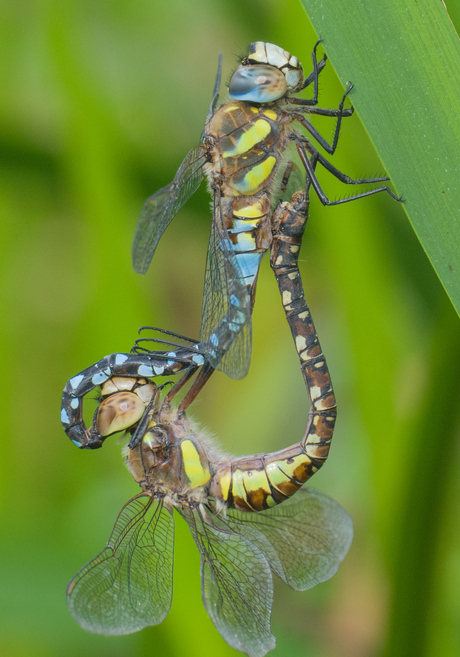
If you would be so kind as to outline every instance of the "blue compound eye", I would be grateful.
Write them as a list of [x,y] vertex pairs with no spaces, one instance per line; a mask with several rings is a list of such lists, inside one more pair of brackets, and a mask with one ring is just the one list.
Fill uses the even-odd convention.
[[240,65],[232,77],[229,87],[229,93],[231,97],[237,100],[262,103],[274,101],[282,97],[287,92],[287,85],[285,77],[281,71],[273,66],[263,65],[247,66],[249,65]]

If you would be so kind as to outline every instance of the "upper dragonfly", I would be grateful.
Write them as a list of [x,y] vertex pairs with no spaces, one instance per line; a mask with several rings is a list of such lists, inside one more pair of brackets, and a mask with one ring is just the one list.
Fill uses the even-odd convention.
[[[317,150],[307,138],[294,130],[291,124],[296,121],[307,130],[327,153],[333,154],[337,145],[342,117],[351,116],[353,108],[344,109],[344,102],[353,85],[349,85],[337,109],[318,108],[318,76],[326,62],[326,55],[319,62],[316,55],[317,43],[312,54],[313,71],[306,77],[298,59],[278,46],[260,41],[251,44],[248,55],[242,59],[229,84],[229,94],[232,100],[217,108],[221,68],[221,56],[211,106],[206,119],[201,142],[188,153],[172,182],[158,191],[146,201],[139,219],[133,245],[133,263],[136,271],[145,275],[161,236],[173,218],[197,189],[205,174],[213,200],[213,216],[206,267],[200,338],[209,364],[234,378],[244,378],[249,368],[251,353],[251,314],[261,256],[271,247],[272,207],[279,201],[280,190],[286,189],[293,167],[287,152],[289,146],[294,143],[306,172],[305,187],[312,185],[324,205],[334,205],[384,191],[397,198],[385,185],[336,201],[330,201],[323,192],[316,177],[313,162],[318,163],[345,184],[379,183],[389,178],[376,178],[353,180],[333,167]],[[307,119],[304,114],[314,114],[338,118],[332,143],[328,143]],[[292,96],[313,84],[313,98],[305,99]]]

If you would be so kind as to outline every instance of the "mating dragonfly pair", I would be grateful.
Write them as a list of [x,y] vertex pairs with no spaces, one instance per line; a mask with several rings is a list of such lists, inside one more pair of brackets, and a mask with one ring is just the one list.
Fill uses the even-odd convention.
[[[127,503],[120,513],[106,548],[73,578],[67,590],[69,609],[80,625],[89,631],[112,635],[130,633],[161,622],[168,613],[172,596],[173,508],[187,521],[201,555],[203,601],[217,629],[231,646],[255,657],[261,657],[276,646],[270,628],[274,572],[294,589],[305,590],[333,576],[347,552],[352,538],[352,522],[345,510],[327,496],[302,485],[322,466],[328,455],[336,417],[336,405],[329,373],[305,298],[297,262],[308,213],[308,195],[311,185],[324,203],[331,204],[322,191],[314,172],[318,163],[345,183],[379,182],[387,178],[353,181],[333,167],[304,136],[292,129],[292,121],[300,122],[329,154],[335,152],[342,118],[353,112],[343,106],[351,84],[336,111],[317,108],[318,77],[327,59],[318,60],[314,46],[312,74],[305,78],[299,60],[273,44],[255,42],[233,76],[228,89],[232,100],[217,109],[220,71],[200,144],[187,155],[172,183],[150,197],[140,217],[133,248],[134,267],[145,274],[164,229],[206,176],[215,203],[206,270],[200,341],[185,340],[187,344],[152,338],[169,345],[169,351],[148,350],[140,338],[131,353],[112,354],[71,379],[64,390],[61,418],[67,434],[79,448],[97,448],[113,433],[124,430],[131,436],[126,451],[127,466],[143,491]],[[249,366],[251,343],[250,321],[260,260],[267,249],[299,357],[310,406],[303,440],[279,451],[236,458],[225,457],[185,414],[187,408],[216,367],[236,378],[244,376]],[[290,199],[272,206],[280,190],[287,192],[296,168],[285,154],[293,142],[307,174]],[[309,113],[338,118],[332,145],[328,144],[304,116]],[[101,385],[101,398],[91,426],[86,428],[83,416],[83,397]],[[184,376],[163,396],[165,384],[159,385],[153,379],[182,372]],[[178,408],[172,406],[173,398],[201,367],[198,374]],[[343,202],[382,191],[393,194],[385,185],[337,202]],[[313,99],[306,100],[292,95],[313,84]]]

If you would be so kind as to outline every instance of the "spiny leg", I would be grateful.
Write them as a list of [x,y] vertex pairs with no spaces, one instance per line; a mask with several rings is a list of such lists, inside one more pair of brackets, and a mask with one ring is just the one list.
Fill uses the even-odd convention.
[[302,99],[304,105],[316,105],[318,101],[318,77],[321,72],[325,66],[327,59],[326,53],[324,54],[322,59],[318,62],[316,56],[317,47],[318,47],[322,40],[320,38],[315,44],[312,53],[313,70],[307,78],[303,81],[302,89],[304,89],[310,85],[313,81],[314,89],[313,98],[309,99]]
[[[350,116],[350,113],[344,114],[344,110],[343,108],[345,100],[347,96],[353,88],[353,84],[350,84],[343,96],[340,102],[338,110],[336,110],[338,119],[335,129],[332,144],[330,145],[314,126],[303,116],[300,114],[294,113],[290,114],[293,118],[300,122],[302,126],[308,130],[318,142],[331,156],[336,150],[341,127],[341,123],[343,116]],[[333,116],[336,114],[331,114],[329,110],[323,110],[321,108],[317,108],[322,110],[321,115]],[[315,112],[313,108],[310,113],[320,114],[320,112]]]
[[[292,134],[291,138],[296,144],[302,162],[305,167],[309,181],[307,184],[311,183],[322,204],[329,206],[337,205],[369,196],[385,191],[393,198],[398,201],[402,201],[403,199],[394,194],[389,187],[383,186],[341,199],[332,201],[326,196],[321,187],[312,164],[313,158],[323,166],[338,179],[347,184],[363,184],[379,182],[388,180],[388,177],[354,180],[342,173],[334,167],[304,138],[300,138],[298,135]],[[308,160],[307,149],[312,155],[312,160]]]

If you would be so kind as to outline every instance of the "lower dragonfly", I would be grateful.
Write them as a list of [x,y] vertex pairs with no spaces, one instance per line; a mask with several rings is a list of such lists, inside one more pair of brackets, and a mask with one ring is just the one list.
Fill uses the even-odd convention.
[[[273,572],[294,590],[306,590],[332,577],[349,549],[353,533],[351,518],[342,507],[323,493],[301,486],[322,466],[328,455],[336,417],[336,403],[327,366],[304,295],[297,260],[307,214],[307,197],[303,190],[293,195],[291,203],[281,203],[275,212],[271,263],[282,295],[282,301],[295,343],[311,406],[303,440],[277,452],[232,458],[222,454],[184,413],[161,400],[161,387],[137,374],[123,378],[123,392],[116,377],[109,377],[102,385],[103,400],[94,417],[95,432],[104,435],[124,427],[135,439],[125,453],[128,467],[142,491],[122,508],[105,549],[80,570],[67,586],[68,609],[85,630],[108,635],[128,634],[162,622],[170,610],[172,595],[173,543],[174,533],[173,508],[186,520],[200,553],[203,602],[216,628],[229,645],[253,657],[261,657],[275,647],[275,637],[271,634],[270,621],[273,596]],[[141,398],[131,404],[138,409],[130,419],[125,395]],[[147,410],[147,421],[139,433],[139,414],[143,407]]]
[[[305,170],[303,183],[295,189],[312,186],[322,204],[330,206],[384,192],[401,201],[383,182],[390,179],[385,177],[354,180],[334,167],[299,130],[301,125],[330,156],[336,151],[342,118],[351,116],[354,108],[344,108],[344,103],[353,86],[349,85],[336,110],[318,107],[318,77],[326,63],[326,55],[319,62],[316,53],[319,41],[315,45],[312,55],[312,72],[306,76],[298,59],[276,45],[259,41],[253,43],[230,80],[229,89],[230,101],[217,108],[220,83],[221,56],[211,106],[206,119],[201,142],[188,153],[171,183],[148,198],[139,218],[132,249],[134,269],[145,275],[159,242],[170,222],[196,190],[205,175],[213,200],[213,215],[206,267],[200,339],[206,348],[206,357],[210,364],[233,378],[243,378],[248,371],[251,355],[251,314],[261,257],[271,246],[272,206],[278,202],[280,188],[292,169],[291,150],[296,151]],[[343,183],[350,185],[377,183],[377,187],[333,202],[326,196],[317,178],[313,161],[317,163]],[[332,142],[328,143],[308,119],[310,114],[337,118]],[[312,86],[313,98],[301,98],[296,94]]]

